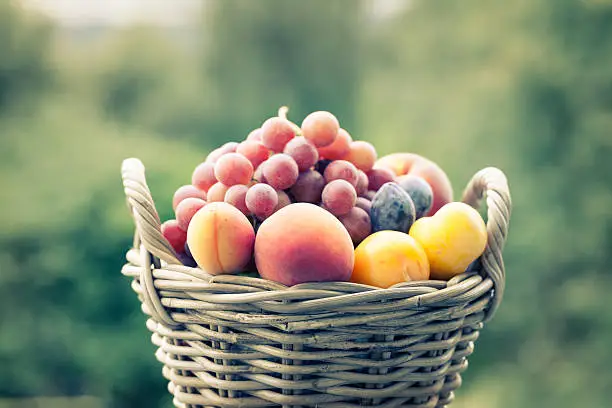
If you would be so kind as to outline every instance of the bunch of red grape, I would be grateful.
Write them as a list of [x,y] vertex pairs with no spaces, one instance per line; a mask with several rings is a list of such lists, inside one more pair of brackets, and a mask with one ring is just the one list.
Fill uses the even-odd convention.
[[209,202],[225,201],[244,213],[251,221],[256,230],[260,223],[279,209],[292,203],[303,202],[319,205],[337,217],[346,228],[356,245],[371,233],[370,202],[376,190],[385,183],[393,180],[395,175],[387,169],[372,169],[378,156],[372,144],[364,141],[353,141],[348,132],[341,128],[336,117],[329,112],[320,111],[309,114],[299,127],[286,118],[286,109],[282,108],[278,116],[267,119],[260,128],[254,130],[240,143],[230,142],[212,151],[203,162],[196,167],[192,175],[191,184],[180,187],[174,195],[173,202],[176,218],[165,222],[162,226],[163,234],[175,250],[184,264],[195,266],[185,242],[187,228],[193,215]]

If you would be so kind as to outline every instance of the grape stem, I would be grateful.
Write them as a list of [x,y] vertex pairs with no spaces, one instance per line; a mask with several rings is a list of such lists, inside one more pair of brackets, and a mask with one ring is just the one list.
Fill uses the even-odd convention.
[[279,117],[287,120],[287,115],[289,108],[286,106],[281,106],[278,111],[278,115]]
[[287,114],[289,110],[290,109],[286,106],[281,106],[278,111],[278,117],[279,117],[286,120],[290,123],[294,130],[296,134],[296,135],[301,136],[301,128],[296,124],[289,120],[288,121]]

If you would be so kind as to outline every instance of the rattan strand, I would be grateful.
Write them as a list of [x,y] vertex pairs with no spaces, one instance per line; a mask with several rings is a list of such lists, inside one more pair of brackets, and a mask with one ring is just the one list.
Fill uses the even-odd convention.
[[511,208],[511,200],[505,175],[496,168],[484,168],[471,179],[462,200],[476,208],[486,196],[488,243],[478,270],[465,273],[447,281],[406,282],[385,290],[346,282],[300,284],[292,287],[256,278],[237,276],[213,276],[200,269],[182,266],[160,231],[160,220],[145,178],[143,165],[138,159],[128,159],[123,163],[122,174],[126,196],[136,227],[134,246],[129,252],[122,273],[132,279],[132,286],[142,304],[154,345],[176,407],[365,407],[388,407],[443,408],[451,403],[479,332],[499,306],[504,292],[505,274],[502,253],[507,234]]

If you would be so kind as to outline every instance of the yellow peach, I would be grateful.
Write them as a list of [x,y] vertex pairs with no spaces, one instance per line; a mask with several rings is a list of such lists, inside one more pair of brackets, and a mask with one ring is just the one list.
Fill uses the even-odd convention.
[[239,210],[233,206],[224,202],[209,203],[198,211],[193,217],[189,225],[187,233],[187,242],[191,253],[200,268],[213,275],[238,272],[243,270],[252,257],[255,238],[254,229],[245,215]]
[[433,217],[424,217],[416,221],[410,229],[409,233],[424,249],[429,260],[432,279],[449,279],[456,275],[464,272],[470,264],[482,254],[487,244],[487,232],[485,223],[479,213],[469,205],[459,202],[455,202],[444,205]]
[[402,232],[387,230],[374,233],[361,242],[355,250],[355,262],[351,278],[352,282],[370,285],[383,288],[387,288],[401,282],[417,280],[429,280],[429,263],[425,252],[419,243],[407,234]]

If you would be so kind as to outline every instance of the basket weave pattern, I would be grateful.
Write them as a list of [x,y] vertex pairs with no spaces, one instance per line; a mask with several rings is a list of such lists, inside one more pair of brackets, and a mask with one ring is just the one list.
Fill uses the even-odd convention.
[[464,192],[463,201],[476,207],[486,195],[488,243],[477,268],[447,281],[406,282],[389,289],[380,289],[347,282],[302,284],[291,287],[261,279],[238,276],[213,276],[200,269],[183,266],[160,232],[160,221],[144,176],[144,166],[136,159],[127,159],[122,169],[125,192],[136,226],[134,246],[127,254],[127,263],[121,272],[132,279],[132,287],[140,299],[160,362],[176,407],[307,407],[401,407],[440,408],[449,405],[461,383],[460,373],[467,368],[467,358],[473,351],[479,331],[495,312],[503,296],[505,275],[502,252],[507,233],[511,204],[506,178],[500,170],[492,168],[483,169],[473,177]]

